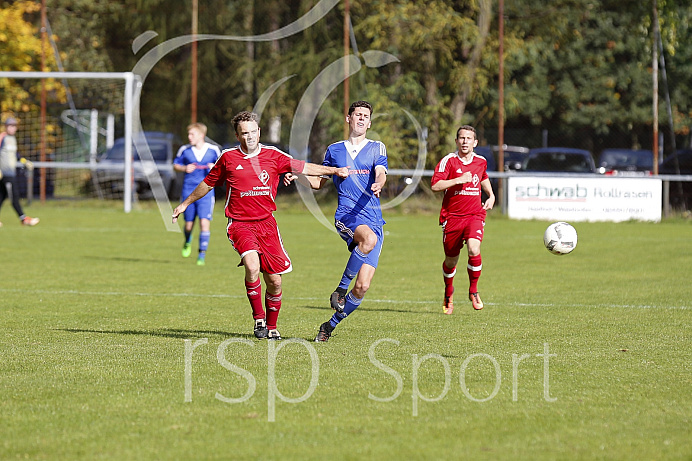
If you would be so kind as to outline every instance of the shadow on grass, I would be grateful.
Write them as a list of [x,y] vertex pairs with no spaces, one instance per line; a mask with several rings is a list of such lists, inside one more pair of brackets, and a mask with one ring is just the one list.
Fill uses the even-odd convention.
[[[394,312],[412,314],[433,314],[438,315],[435,313],[427,311],[410,309],[404,310],[405,309],[387,308],[378,308],[370,307],[373,305],[369,305],[364,307],[359,307],[355,312],[363,310],[371,312]],[[329,306],[325,306],[297,305],[293,307],[299,308],[303,308],[308,309],[325,311],[330,313],[330,317],[334,310]]]
[[103,330],[81,329],[62,328],[56,330],[74,333],[92,333],[107,334],[130,335],[139,335],[186,339],[195,339],[201,336],[211,336],[228,337],[247,338],[254,339],[254,334],[243,334],[214,330],[194,330],[172,329],[148,330]]
[[98,260],[102,261],[106,260],[113,261],[131,263],[139,263],[144,262],[149,263],[170,264],[174,261],[170,260],[144,258],[120,257],[114,257],[92,256],[85,256],[85,259]]

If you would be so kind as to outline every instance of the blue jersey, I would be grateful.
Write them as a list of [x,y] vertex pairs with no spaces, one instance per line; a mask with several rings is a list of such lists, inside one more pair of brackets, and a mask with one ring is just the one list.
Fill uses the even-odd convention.
[[338,193],[338,204],[335,216],[335,221],[343,221],[358,217],[358,221],[363,221],[375,226],[381,226],[385,223],[382,216],[379,198],[373,194],[371,187],[375,180],[377,166],[388,169],[387,155],[385,146],[382,142],[365,139],[359,146],[353,146],[348,140],[335,143],[329,146],[325,154],[323,165],[334,167],[350,167],[349,178],[341,178],[336,175],[331,176]]
[[209,143],[205,143],[200,150],[195,147],[188,144],[181,147],[178,152],[174,161],[174,164],[185,166],[192,164],[196,164],[196,169],[190,173],[185,173],[183,184],[182,194],[183,198],[187,197],[204,179],[210,171],[209,164],[215,164],[220,156],[220,151],[218,147]]

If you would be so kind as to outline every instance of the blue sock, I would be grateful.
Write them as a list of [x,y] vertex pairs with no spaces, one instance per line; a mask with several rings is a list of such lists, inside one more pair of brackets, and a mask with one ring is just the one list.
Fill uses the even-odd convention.
[[185,244],[189,244],[191,243],[191,239],[192,235],[191,231],[184,231],[185,240]]
[[367,256],[360,251],[357,246],[352,252],[342,276],[342,278],[339,284],[339,288],[344,290],[348,290],[350,284],[353,279],[358,273],[361,267],[364,263],[367,257]]
[[208,231],[204,232],[200,232],[199,241],[199,251],[202,252],[206,252],[207,249],[209,244],[210,237],[210,233],[211,232]]
[[350,291],[345,300],[345,305],[343,313],[334,313],[332,317],[329,322],[332,327],[336,327],[339,323],[359,307],[363,299],[359,299],[354,296]]

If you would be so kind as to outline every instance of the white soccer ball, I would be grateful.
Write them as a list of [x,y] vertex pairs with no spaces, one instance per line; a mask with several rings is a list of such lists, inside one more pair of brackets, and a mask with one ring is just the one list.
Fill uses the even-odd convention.
[[563,255],[568,254],[576,248],[578,239],[576,229],[568,223],[564,222],[557,222],[549,225],[544,234],[544,246],[552,253],[558,255]]

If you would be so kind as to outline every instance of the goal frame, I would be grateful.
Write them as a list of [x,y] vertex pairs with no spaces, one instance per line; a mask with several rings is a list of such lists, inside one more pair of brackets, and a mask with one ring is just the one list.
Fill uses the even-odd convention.
[[[141,86],[141,78],[132,72],[47,72],[31,71],[27,72],[15,71],[0,71],[0,78],[19,79],[45,79],[49,78],[60,79],[108,79],[112,80],[119,79],[124,80],[125,84],[124,97],[124,139],[125,143],[123,204],[124,212],[129,213],[132,209],[132,203],[133,139],[136,135],[135,130],[138,129],[134,121],[134,110],[136,98]],[[45,168],[57,167],[62,168],[92,168],[91,163],[83,162],[57,162],[35,161],[34,166],[41,169],[42,177],[45,177]]]

